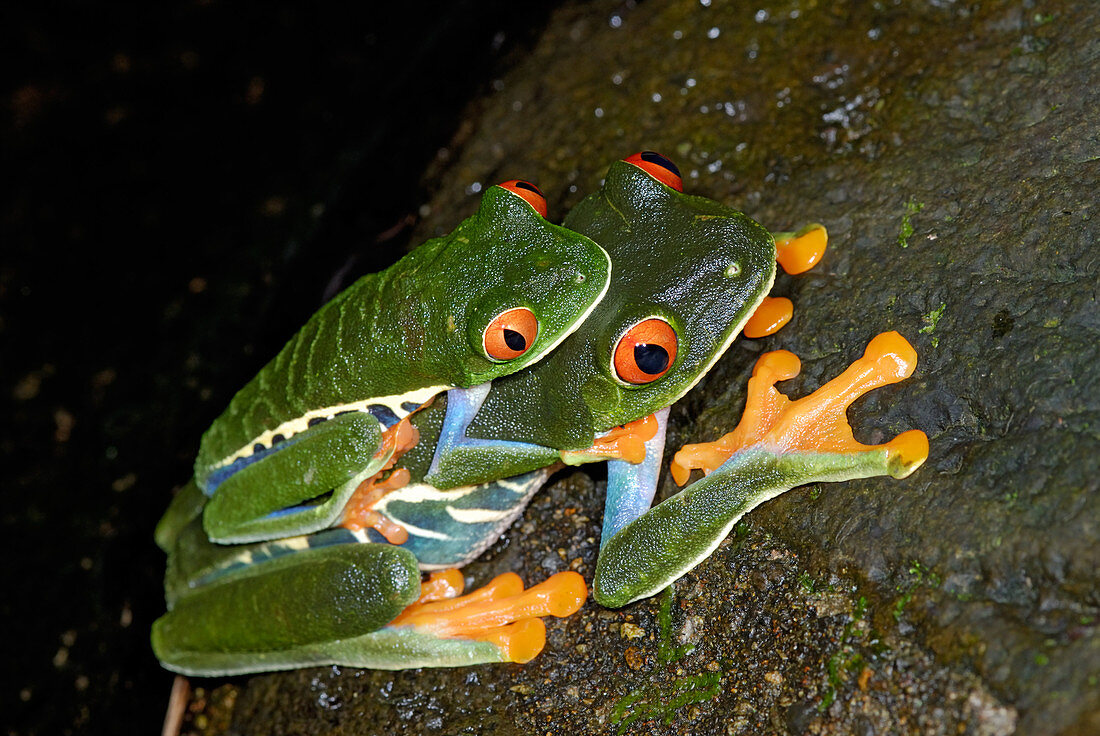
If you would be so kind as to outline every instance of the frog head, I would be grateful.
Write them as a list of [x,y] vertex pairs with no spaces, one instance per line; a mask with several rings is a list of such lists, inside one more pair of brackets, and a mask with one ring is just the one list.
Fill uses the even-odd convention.
[[483,196],[478,211],[449,236],[450,246],[436,254],[432,269],[447,274],[446,284],[421,298],[424,320],[438,323],[424,333],[437,335],[441,371],[450,376],[451,385],[468,386],[486,382],[529,366],[545,356],[586,319],[607,291],[612,266],[608,254],[588,237],[547,221],[545,200],[535,185],[517,180],[490,187]]
[[661,155],[645,152],[611,165],[601,190],[582,201],[565,219],[566,227],[594,239],[610,254],[614,267],[608,292],[580,327],[538,366],[495,382],[493,390],[469,430],[473,437],[486,430],[497,436],[567,450],[587,448],[598,434],[666,408],[690,390],[722,355],[771,288],[775,276],[776,250],[771,232],[741,212],[704,197],[683,194],[677,168]]

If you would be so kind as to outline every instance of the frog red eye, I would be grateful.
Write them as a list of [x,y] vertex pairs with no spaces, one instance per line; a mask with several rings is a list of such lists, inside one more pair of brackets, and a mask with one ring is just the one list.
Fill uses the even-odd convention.
[[683,192],[683,186],[681,174],[678,168],[672,161],[660,154],[652,151],[642,151],[623,160],[640,168],[658,181],[679,192]]
[[547,202],[543,194],[536,185],[530,182],[522,180],[509,180],[498,185],[527,201],[543,218],[547,217],[548,211]]
[[512,360],[524,354],[533,344],[538,333],[538,320],[530,309],[521,307],[508,310],[497,316],[485,330],[483,338],[485,352],[492,360],[503,361]]
[[649,383],[663,376],[676,360],[678,340],[676,333],[665,320],[657,318],[649,318],[632,325],[620,339],[614,351],[613,362],[614,373],[618,379],[624,382],[637,385]]

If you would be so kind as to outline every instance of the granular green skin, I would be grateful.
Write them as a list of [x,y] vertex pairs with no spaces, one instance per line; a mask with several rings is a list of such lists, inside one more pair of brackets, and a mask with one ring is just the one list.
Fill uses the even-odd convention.
[[[524,175],[541,184],[556,219],[597,186],[607,162],[648,147],[678,161],[688,190],[739,206],[775,231],[818,220],[829,227],[831,245],[822,265],[798,279],[779,278],[775,293],[793,298],[796,317],[776,337],[740,342],[673,412],[668,446],[714,438],[736,425],[752,361],[758,351],[786,347],[802,357],[804,374],[780,388],[800,397],[844,369],[876,333],[895,328],[913,342],[921,359],[913,379],[872,393],[849,412],[859,440],[876,443],[915,426],[931,436],[930,461],[907,481],[878,479],[792,491],[749,515],[736,539],[680,582],[672,616],[678,642],[696,649],[673,663],[660,659],[657,598],[611,612],[589,603],[579,615],[549,624],[547,649],[530,665],[396,673],[314,670],[263,676],[242,682],[233,725],[240,733],[608,733],[622,698],[639,691],[656,715],[631,722],[629,733],[885,733],[1086,734],[1100,731],[1100,638],[1098,634],[1100,391],[1095,204],[1100,96],[1095,88],[1100,8],[1089,2],[946,4],[799,3],[704,5],[687,0],[624,9],[619,2],[568,6],[554,14],[544,36],[490,96],[470,106],[471,127],[444,167],[425,173],[440,186],[420,234],[431,236],[474,207],[468,186]],[[603,484],[575,471],[539,495],[517,526],[467,572],[479,583],[508,568],[532,582],[572,566],[591,580],[598,543]],[[720,695],[667,711],[683,678],[720,672]],[[910,201],[924,203],[904,249],[897,246],[901,217]],[[625,622],[641,628],[643,638],[623,636]],[[934,333],[920,330],[938,309]]]

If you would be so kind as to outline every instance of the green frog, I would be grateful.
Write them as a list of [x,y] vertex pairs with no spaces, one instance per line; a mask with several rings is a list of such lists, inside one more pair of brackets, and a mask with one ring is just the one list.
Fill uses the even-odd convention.
[[[557,466],[608,460],[608,488],[600,556],[594,588],[596,600],[613,607],[653,593],[706,557],[719,534],[752,505],[718,513],[695,545],[665,544],[677,529],[690,536],[692,504],[665,503],[649,510],[662,462],[668,407],[694,387],[742,331],[766,335],[790,312],[768,298],[778,259],[788,271],[805,270],[818,260],[824,247],[824,230],[817,226],[775,235],[742,213],[712,200],[684,194],[678,169],[662,155],[644,151],[610,166],[603,188],[576,206],[564,225],[602,245],[613,259],[610,288],[577,328],[537,365],[465,388],[455,387],[405,417],[384,467],[360,483],[333,524],[319,531],[229,547],[215,545],[195,523],[179,534],[168,577],[169,595],[185,601],[196,590],[210,603],[161,626],[159,656],[170,668],[202,675],[335,663],[378,668],[460,665],[491,661],[525,661],[541,650],[545,634],[540,615],[567,615],[583,603],[585,587],[575,574],[561,573],[525,591],[516,576],[506,575],[470,595],[460,596],[463,576],[455,571],[495,541]],[[352,635],[339,636],[314,620],[344,619],[346,606],[359,607],[341,575],[303,561],[327,554],[388,560],[388,549],[411,553],[420,569],[433,572],[415,600],[371,593],[377,615]],[[276,609],[300,628],[275,637],[266,632],[254,636],[238,611]],[[680,494],[693,500],[753,480],[749,475],[719,468]],[[304,586],[281,570],[308,570],[316,581]],[[367,580],[387,579],[390,572],[368,567],[356,574]],[[782,479],[807,483],[822,474],[791,472]],[[876,475],[884,464],[862,463],[858,471]],[[886,471],[899,468],[895,451]],[[277,583],[249,586],[252,579]]]

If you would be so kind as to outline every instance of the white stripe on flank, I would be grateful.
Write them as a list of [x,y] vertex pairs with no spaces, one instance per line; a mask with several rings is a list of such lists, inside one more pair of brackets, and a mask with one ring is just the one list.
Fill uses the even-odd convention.
[[545,480],[545,475],[540,474],[539,478],[530,478],[522,482],[514,480],[514,478],[524,476],[514,476],[513,479],[503,479],[496,481],[497,485],[505,490],[518,495],[525,495],[530,492],[532,484],[541,485]]
[[447,505],[446,510],[449,516],[456,521],[466,524],[486,523],[499,521],[515,514],[515,509],[496,510],[494,509],[459,509]]
[[403,520],[399,519],[394,519],[400,526],[407,530],[410,535],[414,535],[418,537],[447,541],[453,539],[450,535],[414,526]]
[[413,504],[428,501],[453,501],[463,498],[481,487],[477,485],[462,486],[443,491],[431,485],[419,483],[406,486],[388,493],[374,505],[374,510],[383,511],[389,503],[395,501]]
[[431,398],[444,391],[449,390],[450,386],[430,386],[413,390],[402,394],[370,398],[311,410],[255,437],[245,446],[216,464],[215,469],[226,466],[239,459],[253,454],[254,445],[259,444],[269,448],[275,435],[280,434],[289,439],[293,436],[309,428],[309,421],[316,418],[328,419],[341,412],[350,411],[360,411],[366,413],[370,405],[385,405],[401,420],[410,413],[401,407],[403,403],[410,402],[419,406]]

